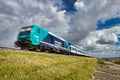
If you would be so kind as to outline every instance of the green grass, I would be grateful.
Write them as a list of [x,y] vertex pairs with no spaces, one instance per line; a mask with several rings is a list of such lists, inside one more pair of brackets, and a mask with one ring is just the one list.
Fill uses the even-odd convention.
[[0,80],[91,80],[94,75],[95,68],[97,64],[97,59],[89,58],[85,57],[69,56],[61,55],[51,54],[47,54],[41,53],[39,54],[35,52],[19,51],[14,51],[10,50],[4,51],[6,50],[0,50]]

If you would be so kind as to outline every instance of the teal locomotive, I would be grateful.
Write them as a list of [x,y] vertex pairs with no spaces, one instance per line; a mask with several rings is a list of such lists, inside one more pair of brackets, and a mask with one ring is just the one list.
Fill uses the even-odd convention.
[[64,54],[71,54],[80,55],[84,55],[84,53],[79,49],[72,45],[67,41],[60,37],[59,37],[43,28],[39,25],[34,25],[26,27],[21,28],[21,29],[18,35],[17,42],[16,40],[15,45],[21,48],[22,49],[32,50],[37,51],[46,51],[59,53]]

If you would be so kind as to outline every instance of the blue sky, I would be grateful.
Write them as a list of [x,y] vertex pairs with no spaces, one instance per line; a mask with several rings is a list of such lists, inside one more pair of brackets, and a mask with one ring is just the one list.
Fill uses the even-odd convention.
[[74,2],[75,4],[76,0],[68,0],[70,1],[66,0],[61,0],[63,1],[63,5],[65,5],[64,9],[68,12],[74,11],[73,12],[77,10],[74,8]]
[[97,25],[97,27],[98,25],[97,30],[106,29],[113,27],[117,25],[120,25],[120,17],[117,17],[108,19],[104,22],[98,21]]
[[[8,46],[13,47],[17,37],[19,31],[21,27],[36,24],[38,24],[55,34],[67,40],[77,46],[89,52],[100,52],[99,54],[104,51],[104,54],[109,53],[108,55],[112,56],[112,51],[109,51],[113,49],[114,49],[115,45],[110,45],[113,44],[118,43],[118,40],[117,35],[120,34],[120,7],[120,0],[71,0],[23,0],[0,0],[0,22],[1,20],[0,29],[0,35],[1,37],[0,42],[0,46]],[[116,49],[120,49],[117,46]]]

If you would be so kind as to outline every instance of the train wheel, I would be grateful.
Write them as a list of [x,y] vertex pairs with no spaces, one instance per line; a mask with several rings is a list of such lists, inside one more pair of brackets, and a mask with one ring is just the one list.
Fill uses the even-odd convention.
[[51,47],[49,50],[50,53],[53,53],[53,49]]
[[37,53],[38,52],[42,51],[41,47],[37,46],[36,49]]

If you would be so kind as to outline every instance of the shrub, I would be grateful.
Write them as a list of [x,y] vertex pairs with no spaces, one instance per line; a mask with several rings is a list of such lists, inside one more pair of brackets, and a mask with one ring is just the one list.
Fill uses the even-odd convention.
[[116,61],[113,63],[118,64],[120,65],[120,61]]
[[104,60],[100,59],[98,59],[98,64],[103,64],[104,65],[105,64]]

